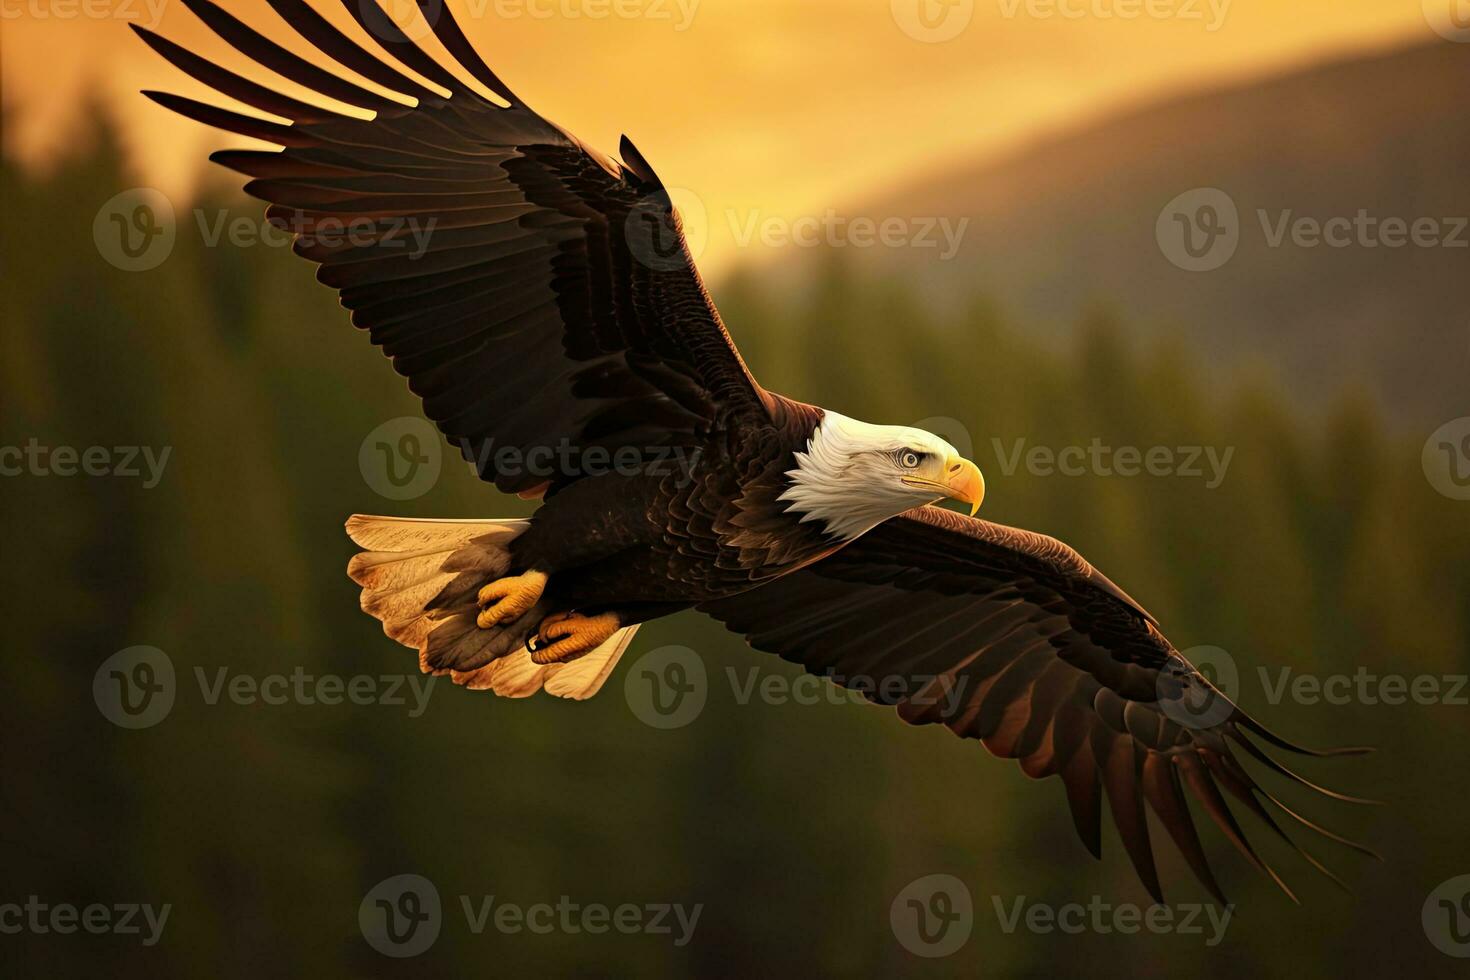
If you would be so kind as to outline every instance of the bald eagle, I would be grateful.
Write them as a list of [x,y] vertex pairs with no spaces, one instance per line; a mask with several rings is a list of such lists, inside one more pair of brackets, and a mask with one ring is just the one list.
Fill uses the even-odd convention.
[[[362,551],[348,565],[363,604],[393,639],[417,650],[422,670],[505,696],[591,697],[603,684],[640,623],[691,607],[713,616],[753,644],[893,709],[909,724],[937,724],[1018,762],[1030,777],[1060,776],[1081,841],[1098,856],[1104,800],[1147,891],[1161,901],[1145,803],[1209,891],[1224,901],[1189,813],[1190,796],[1253,865],[1287,888],[1256,853],[1225,801],[1222,788],[1289,842],[1263,802],[1328,838],[1365,850],[1297,816],[1256,783],[1234,751],[1339,800],[1279,765],[1256,742],[1312,756],[1249,718],[1179,654],[1141,605],[1062,542],[973,518],[986,490],[979,468],[932,432],[860,421],[765,390],[745,366],[695,268],[666,187],[626,136],[614,161],[534,112],[481,61],[444,4],[420,2],[429,28],[464,76],[429,55],[370,2],[342,1],[369,38],[414,77],[371,54],[300,0],[267,1],[320,55],[308,61],[267,38],[208,0],[184,4],[241,54],[310,91],[371,113],[368,119],[283,95],[135,26],[154,51],[197,80],[286,124],[159,92],[143,94],[186,117],[284,148],[218,151],[210,159],[249,177],[245,191],[268,202],[267,218],[297,234],[294,244],[420,398],[426,415],[495,488],[542,501],[530,520],[427,521],[354,515],[346,529]],[[545,447],[569,447],[562,460],[619,457],[631,466],[561,465],[548,475],[524,464]],[[334,62],[379,86],[371,90],[322,66]],[[968,516],[937,505],[948,498],[968,506]]]

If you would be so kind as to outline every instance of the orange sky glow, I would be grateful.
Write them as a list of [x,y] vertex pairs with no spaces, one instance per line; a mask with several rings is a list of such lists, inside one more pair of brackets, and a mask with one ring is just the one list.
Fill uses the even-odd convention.
[[[448,0],[458,20],[492,66],[532,106],[586,141],[611,153],[626,131],[670,186],[681,188],[707,212],[708,238],[700,266],[715,274],[764,244],[742,245],[758,221],[787,221],[884,197],[895,185],[965,159],[996,153],[1120,107],[1339,54],[1432,39],[1428,0]],[[5,152],[40,166],[85,137],[80,109],[93,99],[120,118],[136,180],[184,198],[197,187],[206,152],[250,142],[172,116],[135,93],[155,87],[228,105],[145,49],[125,25],[150,26],[237,71],[247,63],[176,0],[0,0],[0,90],[6,109]],[[219,0],[226,9],[299,54],[311,51],[261,0]],[[377,50],[334,0],[310,1],[368,49]],[[417,16],[410,0],[389,0],[394,18],[410,26]],[[437,53],[433,37],[420,43]]]

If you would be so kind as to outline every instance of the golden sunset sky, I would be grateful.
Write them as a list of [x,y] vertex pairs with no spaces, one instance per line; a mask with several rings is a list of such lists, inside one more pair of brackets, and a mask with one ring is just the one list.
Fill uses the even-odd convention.
[[[892,187],[966,159],[1004,152],[1030,139],[1126,106],[1339,55],[1432,39],[1433,7],[1451,0],[447,0],[489,64],[530,104],[589,143],[611,152],[626,131],[670,186],[690,190],[708,211],[709,241],[700,265],[716,273],[741,255],[739,230],[754,218],[784,220],[883,197]],[[88,136],[82,108],[92,98],[120,118],[137,181],[185,199],[195,189],[207,151],[249,142],[177,118],[135,94],[141,88],[159,88],[223,103],[147,50],[125,25],[151,26],[236,70],[246,63],[176,0],[0,0],[0,88],[6,107],[5,152],[41,165]],[[298,53],[311,50],[260,0],[221,0],[222,6]],[[377,51],[333,0],[312,0],[314,6]],[[417,16],[408,0],[396,0],[404,23]]]

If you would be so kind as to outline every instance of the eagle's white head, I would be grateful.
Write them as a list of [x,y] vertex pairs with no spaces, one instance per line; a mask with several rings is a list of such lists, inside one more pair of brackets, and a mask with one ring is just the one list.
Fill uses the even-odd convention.
[[976,464],[962,457],[952,445],[930,432],[909,427],[872,425],[828,411],[810,437],[806,452],[796,452],[797,467],[786,473],[792,483],[778,498],[788,502],[787,511],[801,514],[801,522],[821,521],[828,532],[843,540],[851,540],[890,518],[918,506],[950,497],[970,504],[973,515],[984,497],[984,480]]

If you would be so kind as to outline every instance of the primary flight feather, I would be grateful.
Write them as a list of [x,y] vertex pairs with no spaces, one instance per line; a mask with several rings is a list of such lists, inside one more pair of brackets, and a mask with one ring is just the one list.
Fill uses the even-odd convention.
[[[1179,654],[1140,605],[1060,541],[973,518],[985,492],[980,470],[932,432],[861,422],[763,389],[743,363],[695,269],[664,184],[625,137],[618,162],[594,151],[529,108],[481,61],[444,4],[419,0],[425,21],[466,78],[432,58],[371,2],[341,1],[369,38],[417,79],[370,53],[301,0],[267,0],[278,15],[318,51],[315,61],[295,55],[208,0],[183,0],[213,31],[260,66],[325,97],[373,113],[369,120],[305,102],[224,69],[147,30],[134,28],[155,51],[197,80],[286,124],[155,91],[144,94],[180,114],[284,149],[219,151],[211,159],[250,177],[245,191],[270,203],[268,219],[297,234],[294,244],[422,400],[425,413],[491,484],[543,502],[530,520],[430,521],[354,515],[347,531],[363,550],[348,566],[364,606],[394,639],[418,650],[421,669],[506,696],[590,697],[602,686],[640,622],[692,607],[707,612],[752,643],[893,709],[910,724],[937,723],[1018,762],[1030,777],[1060,776],[1081,840],[1097,855],[1105,806],[1144,885],[1160,899],[1145,804],[1213,895],[1221,895],[1190,816],[1190,797],[1251,862],[1287,888],[1251,846],[1225,800],[1227,794],[1289,841],[1264,804],[1334,841],[1365,850],[1299,817],[1259,786],[1236,759],[1236,748],[1281,774],[1333,797],[1275,763],[1252,739],[1308,755],[1247,717]],[[400,97],[394,99],[335,73],[343,68]],[[947,497],[970,505],[970,517],[933,505]]]

